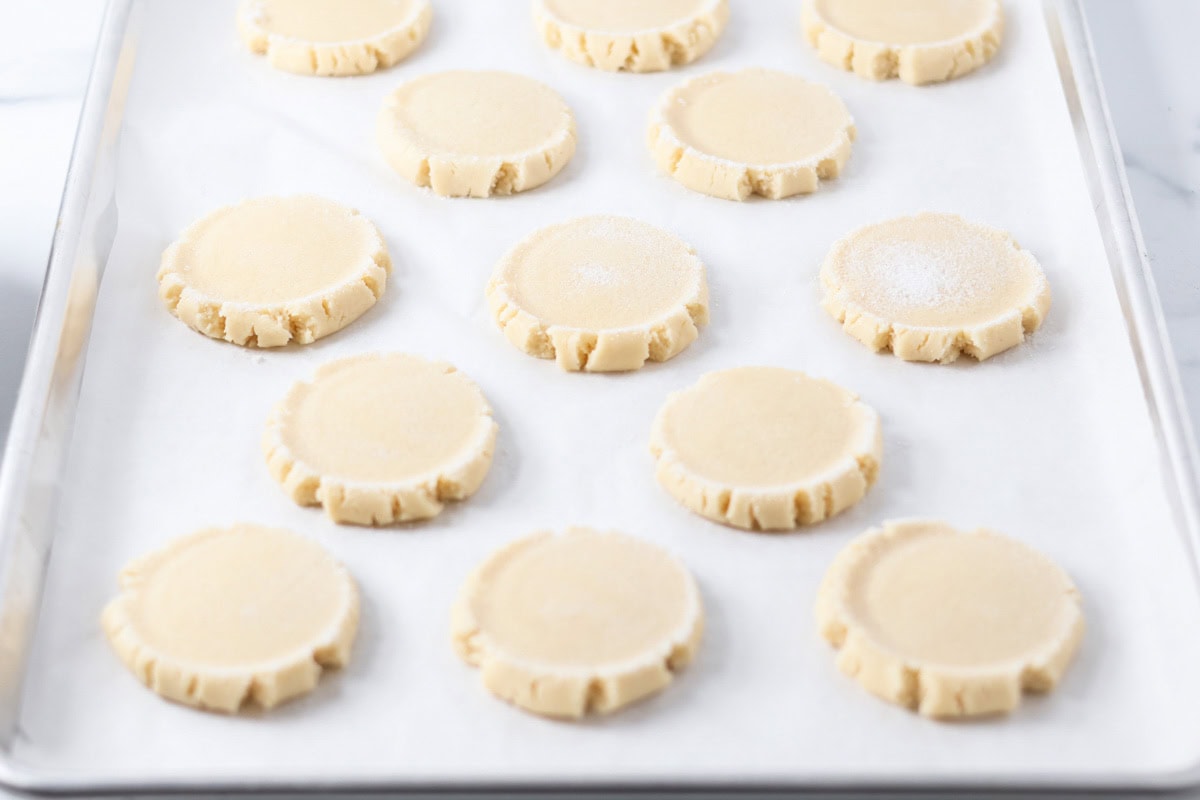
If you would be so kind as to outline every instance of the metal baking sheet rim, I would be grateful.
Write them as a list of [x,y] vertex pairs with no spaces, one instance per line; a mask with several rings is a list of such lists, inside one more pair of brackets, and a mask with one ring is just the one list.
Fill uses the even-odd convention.
[[[197,776],[169,780],[103,782],[30,770],[12,761],[12,744],[19,735],[19,703],[26,660],[34,634],[50,547],[49,534],[56,499],[52,491],[37,492],[39,474],[53,479],[67,445],[78,394],[98,279],[115,231],[113,173],[124,101],[136,52],[138,0],[108,0],[81,114],[27,361],[0,472],[0,788],[35,795],[92,795],[287,792],[309,793],[402,791],[416,795],[497,791],[668,794],[683,792],[717,796],[726,792],[805,792],[831,794],[858,792],[934,793],[1046,791],[1065,794],[1117,794],[1133,790],[1175,794],[1200,787],[1200,752],[1192,767],[1135,781],[1097,777],[1083,783],[1069,775],[1045,773],[1017,783],[1006,776],[980,774],[970,781],[928,781],[909,775],[856,780],[834,775],[799,783],[708,779],[692,782],[614,782],[601,776],[561,783],[500,780],[474,782],[265,780],[259,775],[213,781]],[[1160,302],[1148,264],[1119,149],[1106,104],[1081,0],[1043,0],[1044,12],[1117,291],[1162,454],[1171,503],[1191,557],[1191,567],[1200,583],[1200,465]]]

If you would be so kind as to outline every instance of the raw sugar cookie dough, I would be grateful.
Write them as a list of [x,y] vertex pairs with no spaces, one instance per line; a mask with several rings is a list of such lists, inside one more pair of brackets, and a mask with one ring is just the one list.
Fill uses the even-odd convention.
[[610,71],[653,72],[692,62],[707,52],[721,34],[728,20],[729,0],[533,0],[534,21],[545,43],[575,62]]
[[573,114],[562,98],[546,85],[525,76],[500,71],[447,71],[410,80],[389,96],[378,119],[377,137],[384,156],[393,169],[409,181],[444,196],[488,197],[525,191],[541,185],[559,173],[575,152],[576,130]]
[[609,713],[663,689],[694,656],[702,637],[703,613],[697,585],[684,566],[654,545],[623,534],[574,527],[563,534],[537,533],[500,548],[467,579],[452,612],[452,632],[455,649],[466,662],[481,669],[484,686],[495,695],[526,710],[547,716],[577,718],[588,712]]
[[1001,45],[1004,23],[1000,0],[805,0],[802,15],[805,36],[824,61],[870,79],[881,80],[897,77],[908,83],[918,85],[955,79],[973,71],[989,61]]
[[876,695],[930,717],[946,718],[1002,713],[1017,707],[1023,691],[1046,692],[1058,683],[1083,638],[1084,622],[1079,594],[1064,570],[1027,545],[985,529],[961,534],[945,523],[929,520],[891,521],[860,536],[840,553],[828,571],[821,588],[816,611],[821,634],[839,650],[838,667]]
[[670,395],[655,419],[650,442],[659,484],[684,506],[707,518],[742,529],[770,531],[787,530],[824,520],[860,501],[875,480],[882,456],[882,437],[878,415],[851,392],[835,384],[791,370],[773,367],[743,367],[707,373],[692,387]]
[[541,358],[554,358],[562,369],[596,372],[639,369],[647,360],[664,361],[679,353],[698,337],[698,326],[708,323],[708,294],[704,267],[692,249],[670,233],[634,219],[610,216],[589,216],[540,229],[513,248],[498,265],[485,292],[494,318],[506,337],[522,351]]
[[372,306],[384,291],[392,265],[384,242],[376,226],[356,211],[320,197],[303,195],[252,199],[218,209],[190,226],[165,250],[157,276],[160,296],[170,311],[190,327],[210,337],[246,346],[275,347],[291,343],[306,344],[344,328]]
[[825,309],[842,324],[845,331],[875,351],[890,350],[903,360],[951,363],[963,352],[981,361],[1020,343],[1041,325],[1051,303],[1050,287],[1037,260],[1005,232],[949,214],[925,213],[864,226],[837,242],[830,251],[821,270]]
[[432,18],[430,0],[243,0],[237,14],[238,31],[251,52],[265,55],[273,67],[295,73],[322,76],[340,76],[361,75],[392,66],[407,57],[426,37]]
[[356,585],[346,570],[319,545],[292,532],[241,523],[226,529],[207,529],[174,540],[164,548],[132,561],[120,575],[120,594],[103,610],[102,625],[115,652],[131,671],[152,690],[170,700],[208,710],[235,712],[252,703],[268,708],[314,689],[324,668],[342,667],[348,662],[359,619],[359,599]]
[[693,78],[666,92],[652,113],[648,135],[649,146],[660,170],[694,191],[726,199],[743,200],[753,194],[775,199],[816,191],[820,180],[837,177],[848,159],[856,132],[852,118],[842,100],[828,88],[787,73],[756,68],[729,73],[715,72]]
[[478,489],[490,468],[498,428],[484,395],[472,381],[452,366],[405,354],[372,354],[338,360],[319,367],[312,381],[296,383],[269,415],[262,446],[270,473],[298,505],[321,505],[334,522],[364,525],[380,525],[430,518],[440,513],[447,501],[466,499]]

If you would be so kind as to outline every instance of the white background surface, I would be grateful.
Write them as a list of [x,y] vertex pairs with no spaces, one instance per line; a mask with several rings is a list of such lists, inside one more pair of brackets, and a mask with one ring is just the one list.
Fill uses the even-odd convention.
[[[1200,292],[1196,288],[1197,156],[1195,143],[1200,104],[1189,77],[1197,73],[1197,58],[1185,38],[1200,20],[1200,4],[1184,2],[1092,2],[1095,31],[1148,242],[1172,324],[1177,347],[1196,409],[1200,379],[1190,367],[1193,354],[1200,355]],[[0,351],[0,382],[12,381],[40,278],[74,122],[98,15],[98,5],[70,2],[16,4],[19,21],[0,20],[0,40],[6,60],[0,63],[0,141],[9,156],[1,160],[3,240],[0,244],[0,329],[4,343]],[[217,187],[200,182],[192,198],[161,187],[163,223],[185,222],[196,209],[250,190],[246,187]],[[600,155],[582,150],[578,162],[564,175],[558,215],[572,214],[566,184],[593,170]],[[647,218],[677,228],[706,255],[704,243],[710,236],[701,226],[688,230],[684,223],[647,209]],[[497,495],[533,478],[521,475],[520,463],[506,481],[502,459],[490,489]],[[397,282],[401,295],[389,314],[412,308],[411,299],[422,289]],[[394,244],[404,245],[403,217],[391,217],[383,223]],[[543,364],[522,365],[517,354],[500,351],[497,355],[512,368],[540,372]],[[702,348],[703,338],[686,369],[689,375],[709,363]],[[489,249],[506,243],[504,228],[489,232]],[[858,150],[851,170],[867,170],[868,151]],[[490,333],[475,309],[464,309],[480,327],[479,334],[486,341]],[[110,573],[126,554],[113,552],[100,571]],[[862,384],[855,386],[889,412],[890,406]],[[866,516],[842,521],[847,532],[866,520]],[[126,271],[126,287],[135,292],[141,283]],[[297,516],[301,526],[319,527],[310,516]],[[272,500],[270,485],[250,489]],[[726,258],[709,257],[711,262],[736,260],[737,252],[730,250]],[[567,97],[575,106],[588,102],[582,94]],[[848,81],[828,74],[828,82],[853,87]],[[186,331],[162,328],[172,341]],[[464,566],[476,556],[474,549],[461,554]],[[606,498],[597,495],[587,500],[599,509]],[[261,480],[252,461],[247,479]],[[842,534],[825,537],[829,545],[841,543]],[[1056,308],[1064,325],[1069,304]],[[1069,688],[1056,702],[1071,703]],[[549,60],[555,70],[567,72],[569,67]],[[143,475],[150,482],[166,480],[166,476]],[[211,343],[199,341],[189,345],[202,350]],[[473,706],[483,700],[472,695],[465,699]],[[436,62],[429,57],[420,68],[432,68]],[[710,334],[719,339],[722,330],[716,324]],[[248,409],[245,416],[257,418],[259,409]],[[88,589],[98,594],[109,589],[97,585]],[[794,35],[794,31],[777,31],[777,38]],[[823,550],[813,561],[823,563],[827,554]],[[227,356],[238,368],[254,369]],[[472,273],[465,280],[479,282],[481,275]],[[920,425],[907,428],[905,435],[911,437]],[[828,655],[808,647],[819,660]],[[870,514],[884,506],[877,504],[862,513]],[[333,346],[314,358],[337,352]],[[149,257],[155,250],[148,244],[143,251]],[[680,685],[680,695],[686,699],[687,687]],[[395,78],[385,78],[374,85],[387,84]],[[714,275],[714,292],[722,285]],[[71,738],[70,730],[55,735]],[[455,679],[475,680],[470,674]],[[233,152],[232,158],[250,158]],[[714,636],[722,636],[719,623]],[[282,507],[271,505],[272,514]]]

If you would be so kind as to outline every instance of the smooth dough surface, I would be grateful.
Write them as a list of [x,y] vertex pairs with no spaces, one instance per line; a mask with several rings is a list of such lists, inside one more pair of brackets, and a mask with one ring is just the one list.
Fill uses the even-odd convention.
[[243,40],[252,52],[266,55],[271,66],[294,73],[325,76],[361,75],[392,66],[407,57],[425,38],[432,20],[432,9],[429,0],[243,0],[238,12],[238,29]]
[[252,702],[266,708],[313,690],[323,669],[346,665],[359,621],[359,600],[356,585],[346,570],[319,545],[291,532],[242,523],[226,529],[207,529],[175,540],[166,547],[131,562],[120,575],[121,593],[103,610],[102,625],[117,655],[141,681],[164,698],[204,709],[235,712]]
[[1040,326],[1052,303],[1049,285],[1037,260],[1006,232],[949,214],[925,213],[864,226],[837,242],[828,254],[821,272],[825,307],[850,335],[877,351],[888,349],[904,360],[952,362],[963,352],[982,360],[1015,346]]
[[498,265],[485,292],[494,318],[506,337],[526,354],[553,359],[564,369],[596,372],[638,369],[648,360],[664,361],[676,355],[698,337],[698,326],[708,323],[708,294],[704,267],[693,250],[674,235],[643,222],[625,217],[588,216],[540,229],[513,248]]
[[1023,690],[1043,692],[1056,686],[1082,639],[1084,623],[1079,594],[1067,575],[1053,562],[1027,545],[987,530],[960,533],[944,523],[930,520],[891,521],[858,537],[834,560],[821,587],[816,614],[822,635],[840,650],[837,665],[874,694],[932,717],[956,717],[1000,713],[1016,708]]
[[418,186],[429,187],[438,195],[483,197],[521,192],[541,185],[560,172],[575,151],[576,131],[573,114],[562,98],[549,87],[531,78],[500,71],[449,71],[422,76],[406,83],[388,97],[378,120],[377,140],[389,164],[401,175]]
[[466,662],[481,668],[483,682],[490,692],[526,710],[555,717],[578,717],[590,711],[608,713],[663,689],[692,658],[702,637],[703,615],[699,593],[691,575],[678,561],[654,545],[620,533],[571,528],[563,534],[539,533],[516,541],[497,551],[468,577],[452,613],[452,632],[455,649]]
[[576,62],[610,71],[653,72],[692,62],[706,53],[723,31],[729,16],[729,0],[533,0],[533,12],[535,23],[545,43]]
[[657,414],[649,448],[656,459],[656,479],[677,500],[696,513],[725,524],[751,530],[786,530],[827,519],[859,501],[875,480],[882,455],[882,436],[878,415],[851,392],[831,382],[810,377],[797,371],[774,367],[743,367],[707,373],[694,386],[671,395]]
[[805,0],[802,16],[806,37],[824,61],[873,80],[898,77],[911,84],[925,84],[953,79],[973,71],[991,59],[1000,46],[1004,26],[1001,0]]
[[188,228],[164,252],[158,274],[159,294],[170,311],[187,325],[208,336],[245,346],[276,347],[292,343],[307,344],[349,325],[375,303],[384,290],[392,266],[384,241],[374,224],[354,210],[317,196],[260,197],[217,209]]
[[659,102],[651,116],[647,141],[661,171],[693,190],[725,199],[743,200],[753,194],[775,199],[816,191],[819,180],[837,177],[848,159],[856,132],[853,120],[842,100],[826,87],[784,72],[752,68],[730,73],[716,72],[693,78],[669,90]]
[[497,429],[490,406],[477,386],[454,367],[405,354],[371,354],[329,362],[318,369],[312,381],[296,383],[269,415],[262,446],[271,473],[298,505],[322,505],[332,520],[341,523],[380,525],[428,518],[440,513],[446,501],[465,499],[479,488],[491,465]]

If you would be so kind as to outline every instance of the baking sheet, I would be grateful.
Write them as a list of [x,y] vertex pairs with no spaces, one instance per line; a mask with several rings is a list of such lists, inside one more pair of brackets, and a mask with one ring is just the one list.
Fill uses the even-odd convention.
[[[525,4],[438,0],[431,38],[401,67],[362,79],[328,80],[286,75],[244,52],[233,31],[233,3],[147,2],[118,166],[118,236],[103,278],[15,761],[28,770],[109,780],[333,780],[466,783],[502,781],[794,782],[888,779],[1129,779],[1160,775],[1193,765],[1200,748],[1193,710],[1200,699],[1200,608],[1188,553],[1167,504],[1153,431],[1085,183],[1039,2],[1009,2],[1006,43],[992,66],[953,84],[926,88],[869,83],[820,63],[799,38],[797,4],[788,0],[736,4],[729,29],[703,61],[670,74],[610,75],[575,66],[538,43]],[[1036,545],[1070,571],[1084,594],[1089,634],[1062,687],[1002,720],[937,725],[872,699],[838,672],[811,619],[816,587],[830,559],[853,535],[885,518],[934,515],[962,526],[989,525]],[[612,718],[567,724],[534,718],[493,700],[448,648],[448,608],[465,573],[498,545],[534,529],[579,524],[620,528],[664,545],[687,561],[700,582],[710,622],[698,660],[662,695]],[[96,621],[126,560],[193,528],[242,520],[287,526],[318,539],[344,561],[361,583],[365,612],[353,662],[310,696],[263,716],[230,719],[169,705],[145,691],[110,654]],[[327,360],[369,350],[405,350],[451,361],[482,385],[502,426],[494,467],[479,494],[427,524],[377,531],[334,527],[316,510],[295,508],[268,476],[257,446],[266,412],[291,383]],[[688,514],[655,485],[645,439],[662,398],[709,370],[746,363],[780,364],[830,378],[858,391],[884,418],[885,456],[878,486],[852,511],[807,532],[771,537],[725,529]],[[158,302],[153,277],[162,248],[196,216],[247,195],[313,191],[356,206],[381,226],[397,268],[380,304],[347,330],[306,348],[253,352],[202,338],[171,318]],[[499,255],[534,227],[597,211],[632,215],[679,233],[707,263],[714,322],[678,359],[625,376],[567,375],[510,347],[488,319],[482,288]],[[1045,265],[1056,305],[1033,342],[982,364],[914,365],[866,352],[818,307],[817,269],[831,241],[859,224],[922,209],[954,211],[1010,229]],[[740,204],[699,196],[656,174],[643,143],[646,112],[667,86],[703,71],[753,65],[782,68],[831,84],[855,114],[860,135],[846,172],[809,198]],[[373,142],[374,117],[386,93],[410,76],[452,67],[504,68],[540,78],[561,92],[578,116],[581,146],[565,172],[527,195],[486,201],[442,199],[407,185],[387,169]]]

